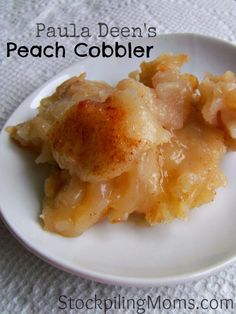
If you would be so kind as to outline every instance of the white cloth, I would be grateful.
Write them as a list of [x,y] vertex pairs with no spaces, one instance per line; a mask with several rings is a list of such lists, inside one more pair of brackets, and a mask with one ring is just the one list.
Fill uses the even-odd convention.
[[[221,38],[236,43],[236,1],[232,0],[149,0],[126,0],[122,1],[108,0],[79,0],[45,0],[37,1],[9,0],[0,2],[0,32],[2,48],[0,50],[1,73],[0,78],[0,128],[17,106],[34,90],[58,72],[79,59],[71,51],[65,59],[52,59],[18,58],[14,56],[6,59],[6,42],[11,41],[24,45],[52,43],[55,39],[41,38],[35,38],[35,23],[42,22],[49,26],[63,25],[74,22],[79,26],[89,26],[93,33],[98,22],[104,22],[111,26],[137,26],[145,24],[157,27],[159,33],[176,32],[193,32],[206,34]],[[187,299],[212,298],[232,298],[236,300],[236,265],[232,265],[217,273],[201,280],[171,287],[150,288],[140,289],[105,285],[75,277],[48,265],[28,252],[14,239],[0,221],[0,313],[58,313],[58,296],[63,294],[86,299],[96,294],[101,298],[107,298],[119,294],[128,298],[137,298],[149,295],[154,297],[159,295],[163,298],[183,298]],[[67,47],[73,45],[79,40],[75,38],[57,39]],[[190,313],[190,310],[162,310],[157,313]],[[207,311],[199,310],[199,313],[227,313],[227,310]],[[103,311],[72,311],[70,313],[103,313]],[[87,41],[97,43],[99,39],[94,36]],[[107,313],[124,313],[124,309],[119,311],[110,311]],[[109,37],[106,41],[111,42],[116,40]],[[135,313],[132,309],[125,313]]]

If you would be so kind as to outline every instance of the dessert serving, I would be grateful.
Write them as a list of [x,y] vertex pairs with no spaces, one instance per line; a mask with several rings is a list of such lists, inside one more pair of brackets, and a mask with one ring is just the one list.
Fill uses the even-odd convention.
[[150,62],[142,62],[140,70],[130,73],[129,78],[122,79],[115,87],[103,82],[87,80],[84,73],[77,77],[72,77],[57,88],[54,94],[41,100],[37,115],[33,119],[7,128],[11,137],[18,145],[35,153],[37,163],[49,163],[51,172],[45,183],[45,195],[43,200],[41,217],[45,229],[66,236],[77,236],[94,224],[103,219],[113,223],[126,221],[131,214],[141,215],[150,225],[171,221],[176,218],[185,218],[190,209],[212,201],[218,188],[226,185],[226,179],[219,166],[225,151],[236,148],[236,75],[229,71],[221,76],[206,75],[200,83],[194,75],[179,72],[181,67],[188,60],[188,56],[184,54],[177,55],[165,54]]

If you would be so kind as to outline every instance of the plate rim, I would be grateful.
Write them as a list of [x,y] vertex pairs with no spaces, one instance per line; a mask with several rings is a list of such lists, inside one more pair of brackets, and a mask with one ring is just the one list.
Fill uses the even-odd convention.
[[236,255],[232,257],[221,262],[215,263],[214,265],[203,268],[201,270],[197,271],[190,272],[180,275],[167,276],[150,278],[140,277],[129,277],[106,274],[101,272],[90,270],[80,266],[77,270],[64,263],[64,265],[51,257],[49,257],[39,250],[36,249],[29,243],[24,239],[14,230],[11,227],[7,222],[0,211],[0,217],[8,230],[13,237],[29,252],[48,264],[58,269],[81,278],[94,281],[103,284],[118,285],[126,287],[135,287],[139,288],[146,287],[159,287],[164,285],[171,286],[196,280],[211,274],[211,275],[231,264],[236,260]]

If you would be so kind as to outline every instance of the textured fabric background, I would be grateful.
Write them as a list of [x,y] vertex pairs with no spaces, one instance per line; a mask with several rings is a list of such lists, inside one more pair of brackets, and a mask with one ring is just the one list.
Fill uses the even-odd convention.
[[[83,0],[79,1],[71,0],[44,0],[38,1],[10,0],[6,1],[0,0],[0,33],[1,39],[0,60],[1,64],[0,87],[0,128],[16,107],[32,92],[39,86],[59,71],[76,61],[76,56],[71,53],[66,59],[45,59],[39,60],[31,58],[24,59],[13,57],[8,60],[5,56],[5,46],[7,41],[14,41],[20,44],[44,43],[51,40],[46,38],[35,38],[35,22],[42,22],[48,25],[56,25],[73,22],[81,26],[87,25],[93,30],[97,22],[105,22],[110,25],[125,26],[138,26],[145,22],[158,28],[159,33],[178,32],[196,32],[215,36],[236,43],[236,0],[150,0],[132,0],[116,1],[112,0],[96,1]],[[0,313],[58,313],[57,301],[59,295],[64,294],[87,299],[95,294],[101,298],[108,298],[119,294],[131,298],[137,298],[149,295],[154,297],[159,295],[165,298],[193,298],[197,300],[203,297],[208,298],[232,298],[236,300],[236,265],[231,266],[216,274],[195,282],[168,287],[138,289],[104,285],[78,278],[58,270],[46,264],[25,250],[10,234],[0,221]],[[66,47],[78,41],[77,39],[59,39]],[[189,311],[164,310],[157,313],[189,313]],[[230,313],[225,310],[211,311],[207,310],[203,313]],[[98,42],[97,37],[91,37],[89,41]],[[125,313],[122,309],[116,313]],[[97,310],[93,313],[103,313]],[[86,310],[79,313],[88,313]],[[131,309],[128,313],[134,313]],[[107,40],[112,42],[111,37]],[[199,314],[204,312],[200,309]]]

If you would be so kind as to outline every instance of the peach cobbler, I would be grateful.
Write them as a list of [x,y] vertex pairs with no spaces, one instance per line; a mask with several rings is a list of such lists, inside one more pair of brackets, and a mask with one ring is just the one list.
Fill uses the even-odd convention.
[[220,168],[222,158],[226,151],[236,147],[236,75],[229,71],[219,77],[208,73],[200,83],[194,75],[180,72],[181,66],[188,61],[188,56],[184,54],[177,55],[165,54],[150,62],[142,62],[139,71],[130,73],[129,78],[123,79],[114,87],[104,82],[86,80],[85,74],[69,79],[57,88],[54,94],[41,100],[37,115],[31,120],[6,128],[12,137],[21,147],[34,151],[37,155],[36,162],[51,164],[51,172],[45,183],[45,192],[41,216],[45,229],[66,236],[77,236],[102,219],[106,219],[112,223],[126,221],[132,213],[140,214],[150,225],[171,221],[176,218],[184,218],[190,209],[212,201],[216,193],[216,189],[226,184],[226,179]]

